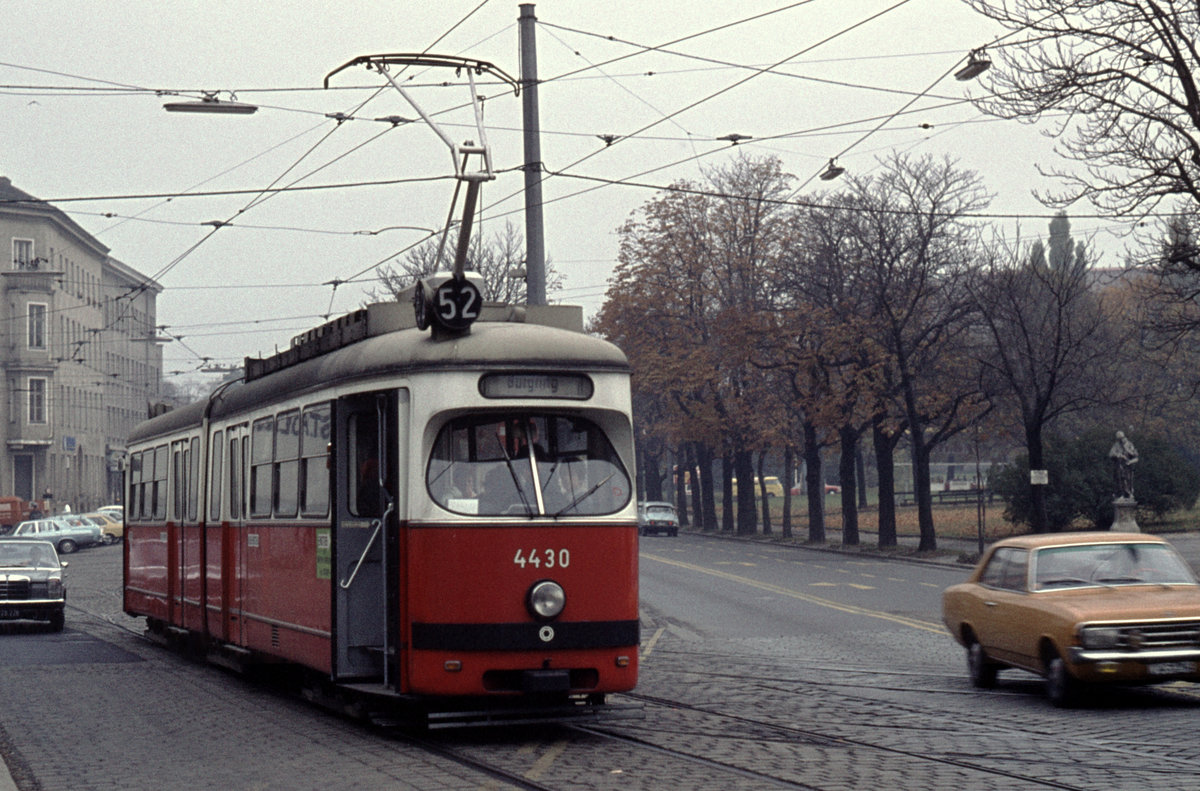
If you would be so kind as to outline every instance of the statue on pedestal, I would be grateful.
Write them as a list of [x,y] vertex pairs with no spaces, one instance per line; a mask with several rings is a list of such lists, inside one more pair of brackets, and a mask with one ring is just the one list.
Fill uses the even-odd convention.
[[1133,444],[1121,431],[1117,431],[1115,440],[1108,454],[1113,463],[1114,471],[1115,494],[1117,498],[1133,499],[1133,473],[1132,466],[1137,463],[1139,459],[1137,451]]

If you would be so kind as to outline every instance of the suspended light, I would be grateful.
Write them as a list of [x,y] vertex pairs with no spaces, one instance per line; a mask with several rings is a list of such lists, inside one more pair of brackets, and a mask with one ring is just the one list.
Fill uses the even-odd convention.
[[826,181],[830,181],[840,176],[845,172],[845,168],[837,165],[835,159],[831,159],[826,170],[820,174],[820,179]]
[[968,62],[960,69],[955,74],[955,78],[960,81],[966,81],[975,78],[991,67],[991,61],[985,57],[982,49],[971,51],[968,56]]
[[183,112],[244,115],[256,112],[258,107],[254,105],[241,103],[234,101],[220,101],[215,94],[206,94],[200,101],[174,102],[164,104],[163,108],[169,112]]

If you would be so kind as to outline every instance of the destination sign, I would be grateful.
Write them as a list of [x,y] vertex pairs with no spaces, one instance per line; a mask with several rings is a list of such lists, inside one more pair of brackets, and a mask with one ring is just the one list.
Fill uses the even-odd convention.
[[565,374],[498,373],[482,375],[479,385],[480,393],[487,398],[552,398],[578,400],[587,400],[593,395],[594,387],[590,377],[582,374]]

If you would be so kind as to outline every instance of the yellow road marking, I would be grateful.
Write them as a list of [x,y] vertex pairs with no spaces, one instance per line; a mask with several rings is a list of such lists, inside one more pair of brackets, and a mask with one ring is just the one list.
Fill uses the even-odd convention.
[[665,627],[659,627],[649,641],[642,653],[641,658],[643,660],[650,655],[665,629]]
[[846,613],[875,618],[921,630],[940,634],[944,633],[944,627],[938,624],[838,602],[780,586],[762,582],[730,573],[650,554],[642,553],[641,558],[655,561],[704,574],[813,604]]
[[524,775],[527,779],[534,780],[538,780],[566,749],[569,743],[565,740],[559,740],[552,745],[532,766],[528,772]]

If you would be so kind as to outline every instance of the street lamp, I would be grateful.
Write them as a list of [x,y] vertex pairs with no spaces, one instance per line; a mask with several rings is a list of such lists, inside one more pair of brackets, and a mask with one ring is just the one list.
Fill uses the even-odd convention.
[[973,50],[968,54],[968,63],[955,73],[955,78],[960,81],[966,81],[975,78],[991,67],[991,61],[985,57],[983,48],[977,50]]
[[831,158],[826,170],[820,174],[820,179],[826,181],[830,181],[837,178],[845,172],[845,168],[837,165],[835,159]]
[[220,101],[215,93],[205,93],[201,101],[172,102],[164,104],[163,108],[169,112],[180,112],[245,115],[257,112],[258,106],[232,101]]

